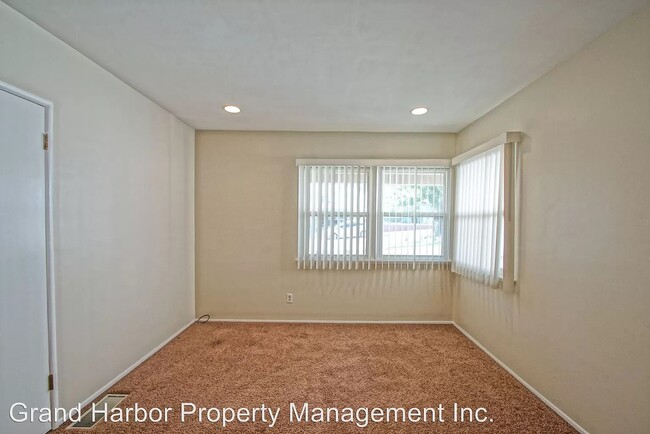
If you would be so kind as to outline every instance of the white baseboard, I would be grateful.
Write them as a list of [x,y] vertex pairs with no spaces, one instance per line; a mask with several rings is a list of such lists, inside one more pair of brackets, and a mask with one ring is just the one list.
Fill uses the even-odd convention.
[[515,372],[493,354],[471,335],[455,322],[453,324],[457,329],[503,368],[518,381],[561,417],[579,432],[582,434],[589,434],[587,430],[582,427],[532,386],[529,384]]
[[299,319],[219,319],[214,319],[210,318],[209,322],[223,322],[246,323],[294,323],[317,324],[432,324],[439,325],[443,324],[450,325],[454,324],[452,320],[446,321],[409,320],[382,321],[380,320],[321,320]]
[[[158,351],[181,333],[197,320],[194,319],[188,323],[145,355],[121,373],[111,380],[105,385],[103,386],[96,392],[81,403],[82,410],[87,405],[91,403],[102,394],[120,380],[140,365]],[[67,421],[68,418],[56,420],[55,427],[59,426]],[[77,413],[72,413],[71,415]]]

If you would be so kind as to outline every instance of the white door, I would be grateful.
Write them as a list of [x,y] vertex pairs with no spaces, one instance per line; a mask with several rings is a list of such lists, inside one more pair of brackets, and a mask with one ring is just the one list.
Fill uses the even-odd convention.
[[0,89],[0,432],[13,434],[28,433],[46,433],[51,427],[49,423],[16,423],[11,420],[9,412],[11,405],[17,402],[24,403],[29,407],[50,408],[50,400],[47,379],[49,372],[46,265],[45,158],[42,142],[45,125],[45,108]]

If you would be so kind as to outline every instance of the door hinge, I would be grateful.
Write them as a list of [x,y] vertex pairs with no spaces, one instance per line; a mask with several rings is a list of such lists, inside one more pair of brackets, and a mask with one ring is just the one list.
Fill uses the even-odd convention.
[[44,150],[48,150],[49,148],[49,137],[48,133],[44,133],[43,136],[43,148]]
[[54,389],[54,378],[53,374],[49,374],[48,377],[48,391],[53,391]]

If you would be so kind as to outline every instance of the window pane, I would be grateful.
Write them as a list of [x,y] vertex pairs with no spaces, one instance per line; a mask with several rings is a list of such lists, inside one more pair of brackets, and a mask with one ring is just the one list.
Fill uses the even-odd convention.
[[355,218],[341,219],[337,222],[329,233],[330,239],[333,237],[334,255],[357,255],[365,255],[366,251],[367,218],[363,217]]
[[411,174],[407,172],[408,168],[387,167],[383,169],[382,204],[382,208],[385,213],[396,213],[413,214],[413,209],[415,196],[414,192],[415,186],[414,182],[416,178]]
[[312,170],[309,188],[309,225],[310,229],[309,238],[310,242],[308,251],[310,255],[334,256],[334,259],[342,259],[343,255],[355,259],[357,255],[361,257],[367,253],[368,214],[368,197],[370,169],[365,167],[340,166],[342,167],[330,167],[326,170],[317,167]]
[[413,221],[412,217],[395,217],[384,214],[383,223],[383,234],[382,251],[383,255],[398,256],[402,256],[413,255],[414,237],[415,235]]
[[448,171],[443,169],[417,167],[382,167],[381,175],[382,189],[382,229],[381,252],[383,256],[403,257],[407,259],[414,256],[423,258],[443,255],[444,253],[446,200],[447,177]]
[[418,173],[418,189],[417,193],[418,201],[418,211],[424,213],[432,212],[437,213],[442,213],[446,212],[446,199],[447,177],[447,171],[438,170],[427,168],[423,168]]
[[[368,219],[365,217],[356,217],[347,219],[339,218],[334,220],[334,224],[329,220],[321,222],[320,233],[316,234],[310,233],[310,239],[317,241],[310,244],[309,253],[316,254],[318,243],[320,242],[320,251],[321,255],[327,254],[342,255],[353,256],[366,254],[367,234],[367,223]],[[318,225],[318,218],[312,215],[310,223],[310,228],[316,232]]]
[[336,167],[327,172],[315,170],[310,182],[309,200],[309,208],[310,212],[325,211],[343,215],[355,212],[367,213],[368,200],[367,202],[369,171],[367,167],[361,170],[351,167]]
[[416,255],[421,256],[440,256],[442,253],[442,243],[441,228],[438,219],[431,217],[419,217],[416,224],[415,241]]
[[504,222],[503,209],[503,186],[502,147],[498,147],[458,164],[456,171],[455,238],[454,259],[456,272],[494,286],[498,281],[503,259],[503,243],[502,239]]

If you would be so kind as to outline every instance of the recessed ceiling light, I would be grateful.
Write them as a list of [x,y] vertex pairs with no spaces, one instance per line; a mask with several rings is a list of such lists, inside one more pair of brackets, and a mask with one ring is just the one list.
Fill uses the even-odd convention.
[[228,105],[224,107],[224,110],[228,112],[228,113],[235,114],[240,113],[240,111],[241,111],[239,107],[231,105]]
[[422,115],[428,112],[428,109],[425,107],[418,107],[420,108],[415,108],[411,110],[411,114],[416,115]]

